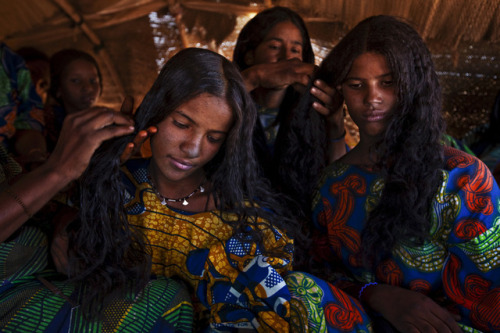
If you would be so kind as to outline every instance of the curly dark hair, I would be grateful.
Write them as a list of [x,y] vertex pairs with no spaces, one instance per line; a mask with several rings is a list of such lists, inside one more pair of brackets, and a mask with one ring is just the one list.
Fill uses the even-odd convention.
[[[373,52],[384,56],[392,73],[397,91],[398,102],[384,136],[374,150],[379,158],[375,166],[385,181],[385,186],[379,203],[369,216],[362,234],[363,254],[366,263],[371,265],[384,258],[399,241],[421,243],[428,237],[430,225],[430,203],[442,177],[441,171],[444,161],[442,141],[445,125],[441,111],[441,90],[430,53],[423,40],[411,25],[398,18],[383,15],[366,18],[350,31],[330,52],[321,64],[316,76],[335,88],[343,83],[351,68],[353,61],[363,53]],[[299,181],[316,184],[321,169],[325,164],[326,135],[322,121],[315,113],[309,110],[310,101],[305,100],[296,112],[291,124],[293,128],[290,146],[293,151],[287,154],[299,156],[288,164],[288,170],[299,170],[307,165],[311,166]]]
[[223,221],[232,226],[235,234],[240,235],[243,242],[255,242],[262,248],[264,253],[288,257],[292,249],[266,249],[263,243],[264,231],[256,227],[259,222],[257,217],[267,220],[271,227],[275,227],[294,237],[299,230],[297,221],[284,209],[283,198],[271,190],[268,183],[259,176],[251,140],[257,115],[254,105],[245,87],[239,70],[228,60],[216,53],[205,49],[189,48],[179,52],[166,63],[135,114],[136,128],[135,134],[107,141],[96,153],[82,179],[81,212],[79,230],[73,234],[71,241],[71,275],[90,287],[92,293],[85,296],[102,300],[103,296],[118,288],[126,289],[128,279],[137,283],[137,292],[147,283],[151,267],[146,240],[128,224],[124,206],[124,190],[120,175],[120,153],[137,132],[159,123],[179,106],[203,93],[207,93],[225,99],[233,113],[234,122],[224,143],[214,158],[204,166],[207,179],[211,182],[217,210],[235,214],[239,219],[227,219]]
[[[309,34],[306,26],[299,14],[286,7],[277,6],[265,10],[259,13],[246,23],[239,35],[233,54],[233,61],[242,71],[250,67],[245,61],[245,56],[250,52],[254,51],[264,40],[271,29],[276,25],[282,22],[291,22],[298,28],[301,34],[303,42],[302,49],[302,61],[310,64],[314,64],[315,59]],[[258,160],[263,172],[276,188],[280,189],[283,193],[292,194],[292,192],[286,191],[286,179],[283,183],[278,176],[278,169],[274,160],[273,153],[268,149],[263,126],[257,121],[254,133],[254,145]],[[288,87],[280,107],[275,123],[280,125],[278,136],[286,136],[285,132],[288,127],[281,127],[281,124],[286,122],[290,115],[291,111],[298,102],[300,95],[292,86]],[[289,143],[285,141],[275,141],[274,150],[281,151],[281,146],[285,146]]]

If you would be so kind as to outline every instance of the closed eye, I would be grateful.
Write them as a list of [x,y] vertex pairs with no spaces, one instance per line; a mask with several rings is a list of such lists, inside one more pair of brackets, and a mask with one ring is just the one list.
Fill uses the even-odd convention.
[[219,143],[223,141],[225,139],[222,137],[215,137],[211,135],[208,135],[207,137],[210,142],[213,143]]
[[178,128],[184,129],[188,128],[188,125],[178,122],[179,121],[174,120],[173,122],[175,126],[180,127]]
[[361,83],[349,83],[348,86],[349,87],[353,89],[359,89],[363,86],[362,85]]

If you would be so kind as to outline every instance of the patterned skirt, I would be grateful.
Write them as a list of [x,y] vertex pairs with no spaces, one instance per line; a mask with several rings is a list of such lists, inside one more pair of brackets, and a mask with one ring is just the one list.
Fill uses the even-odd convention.
[[192,332],[193,311],[188,292],[179,282],[162,277],[152,279],[138,296],[133,297],[131,293],[125,297],[113,301],[102,310],[102,319],[91,321],[83,315],[78,304],[78,295],[86,292],[78,286],[61,279],[61,275],[54,271],[46,269],[48,249],[46,236],[40,229],[32,227],[22,227],[13,240],[0,244],[0,331],[5,332]]

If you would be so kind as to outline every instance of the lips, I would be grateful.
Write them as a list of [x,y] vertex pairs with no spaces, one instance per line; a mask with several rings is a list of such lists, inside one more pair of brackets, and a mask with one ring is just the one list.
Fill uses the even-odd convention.
[[366,114],[364,116],[366,120],[371,122],[380,121],[384,119],[387,112],[381,111],[376,110]]
[[93,104],[95,100],[95,98],[93,97],[85,97],[81,99],[82,103],[87,104]]
[[181,160],[171,157],[170,158],[170,159],[174,167],[175,167],[178,169],[185,171],[192,169],[194,166],[194,165],[186,161]]

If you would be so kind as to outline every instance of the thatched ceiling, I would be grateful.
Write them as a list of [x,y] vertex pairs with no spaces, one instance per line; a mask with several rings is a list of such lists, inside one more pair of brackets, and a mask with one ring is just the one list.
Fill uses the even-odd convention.
[[50,55],[63,48],[74,47],[93,53],[98,60],[104,75],[104,89],[100,102],[116,106],[125,94],[133,95],[139,102],[155,78],[159,67],[174,53],[183,47],[198,46],[211,48],[231,58],[234,41],[241,26],[252,15],[265,8],[276,5],[288,6],[300,13],[307,23],[315,48],[318,64],[330,48],[351,28],[361,20],[371,15],[386,14],[404,17],[411,21],[427,42],[434,56],[445,94],[444,110],[449,122],[450,132],[458,136],[470,126],[486,121],[495,96],[500,89],[500,0],[253,0],[201,0],[197,1],[179,0],[26,0],[20,1],[0,0],[0,39],[15,50],[24,46],[33,46]]

